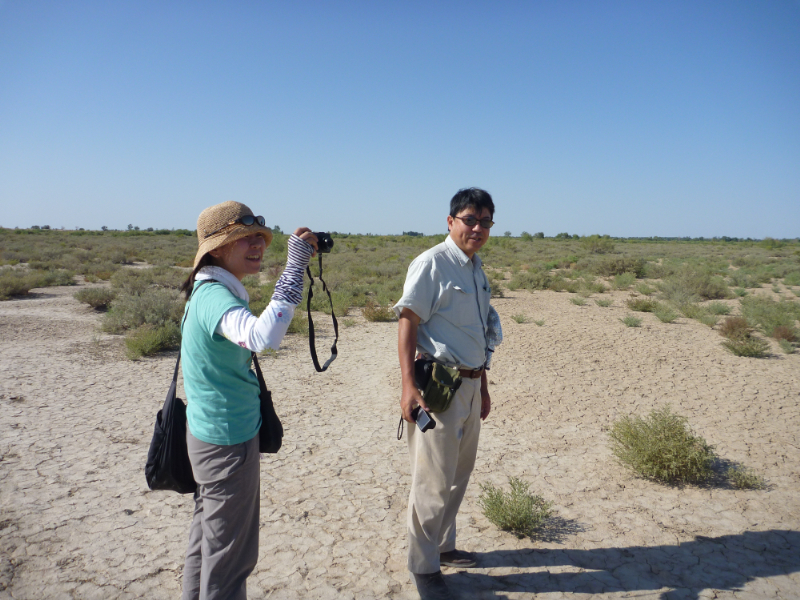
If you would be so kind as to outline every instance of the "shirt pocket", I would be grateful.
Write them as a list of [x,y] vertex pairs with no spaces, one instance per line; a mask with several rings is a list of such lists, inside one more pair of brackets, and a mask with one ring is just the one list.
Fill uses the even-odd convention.
[[479,317],[477,300],[475,292],[464,288],[456,284],[454,284],[447,289],[447,305],[444,316],[449,321],[455,325],[460,326],[466,326],[475,325]]

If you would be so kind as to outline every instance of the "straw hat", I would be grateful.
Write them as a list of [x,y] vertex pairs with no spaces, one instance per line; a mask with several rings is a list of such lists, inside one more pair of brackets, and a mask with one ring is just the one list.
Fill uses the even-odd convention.
[[198,251],[193,265],[196,269],[203,256],[212,250],[242,238],[257,234],[264,238],[267,246],[272,242],[272,233],[270,229],[255,222],[247,227],[238,221],[244,216],[254,216],[251,210],[244,204],[233,201],[227,201],[202,210],[197,223]]

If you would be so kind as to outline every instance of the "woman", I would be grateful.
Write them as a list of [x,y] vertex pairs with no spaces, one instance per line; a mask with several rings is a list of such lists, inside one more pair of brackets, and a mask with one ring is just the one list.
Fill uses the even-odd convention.
[[182,352],[184,383],[187,399],[187,445],[197,488],[183,576],[183,600],[246,599],[246,579],[257,563],[259,524],[259,467],[260,389],[256,376],[250,369],[252,353],[279,346],[302,296],[304,269],[315,252],[317,239],[307,228],[298,228],[288,241],[288,259],[270,303],[258,319],[248,309],[248,294],[241,282],[245,276],[259,274],[263,254],[273,237],[261,216],[255,217],[250,209],[242,203],[229,201],[205,209],[199,216],[197,230],[199,246],[192,273],[182,287],[188,298],[182,330]]

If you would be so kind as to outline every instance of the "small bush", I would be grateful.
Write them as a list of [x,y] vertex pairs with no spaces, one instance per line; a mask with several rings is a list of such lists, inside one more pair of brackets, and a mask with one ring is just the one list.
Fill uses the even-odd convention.
[[528,318],[523,314],[516,314],[511,317],[516,323],[523,324],[528,322]]
[[739,489],[749,489],[758,490],[766,488],[766,481],[753,470],[743,466],[736,466],[728,468],[726,475],[733,486]]
[[396,320],[396,316],[393,310],[388,306],[380,305],[370,299],[363,308],[362,313],[365,319],[372,322],[387,322]]
[[612,305],[613,303],[614,302],[610,299],[596,299],[595,301],[596,305],[600,306],[601,307],[608,307]]
[[591,269],[594,274],[606,277],[621,275],[627,273],[632,274],[635,278],[644,276],[646,262],[644,259],[627,257],[614,257],[597,261],[591,264]]
[[657,308],[653,310],[653,314],[663,323],[672,323],[680,314],[667,305],[663,304],[658,304]]
[[131,331],[125,339],[126,353],[129,359],[135,360],[145,356],[150,356],[162,351],[178,347],[181,339],[179,326],[172,321],[160,326],[145,324]]
[[654,409],[647,417],[629,416],[624,417],[613,424],[610,434],[613,453],[620,462],[642,477],[666,483],[697,483],[705,481],[710,478],[715,457],[712,446],[691,431],[686,418],[672,413],[668,404],[658,409]]
[[784,325],[779,325],[773,329],[772,337],[780,342],[781,341],[785,341],[791,343],[798,341],[798,335],[796,329],[792,327]]
[[305,312],[297,310],[292,319],[287,330],[287,333],[293,333],[308,337],[309,331],[307,316]]
[[752,329],[746,319],[739,317],[727,317],[722,323],[719,330],[721,335],[729,339],[736,339],[749,337],[751,335]]
[[510,281],[505,285],[511,290],[523,289],[534,290],[539,290],[548,289],[553,278],[545,271],[528,271],[515,274]]
[[589,253],[603,254],[612,253],[615,247],[613,241],[607,236],[592,235],[586,237],[581,240],[581,246]]
[[159,327],[170,322],[179,323],[183,315],[183,309],[184,303],[176,290],[156,289],[147,289],[139,295],[121,294],[111,303],[110,307],[103,320],[102,329],[110,333],[120,334],[128,330],[137,328],[144,324],[148,324]]
[[779,345],[784,353],[789,354],[793,354],[795,349],[793,344],[785,339],[778,340]]
[[630,327],[641,327],[642,319],[632,315],[628,315],[620,320],[627,326]]
[[639,283],[635,288],[638,293],[645,296],[649,296],[653,294],[656,290],[648,285],[644,283]]
[[768,354],[769,346],[768,342],[759,338],[748,336],[743,338],[737,338],[726,340],[722,345],[736,356],[744,357],[761,358]]
[[506,492],[489,484],[480,484],[481,492],[479,499],[479,505],[487,519],[503,531],[508,531],[520,538],[534,535],[536,530],[551,514],[552,505],[541,497],[530,493],[528,484],[515,477],[509,477],[510,492]]
[[724,303],[720,302],[711,302],[704,307],[710,313],[716,315],[726,315],[730,314],[731,310],[730,306]]
[[800,303],[789,300],[776,301],[761,297],[751,296],[740,299],[742,314],[750,323],[756,324],[768,337],[775,337],[775,331],[786,331],[778,328],[784,327],[796,334],[795,321],[800,319]]
[[746,289],[740,287],[734,289],[733,292],[736,297],[743,297],[747,295],[748,293]]
[[545,321],[543,320],[534,320],[533,322],[538,326],[540,327],[544,325],[545,323]]
[[87,288],[80,290],[73,295],[75,299],[80,302],[85,303],[97,310],[105,310],[109,304],[116,297],[117,293],[109,288]]
[[582,306],[586,305],[586,301],[584,298],[580,297],[574,297],[569,300],[573,303],[573,304],[578,306]]
[[627,289],[634,284],[636,278],[635,274],[631,273],[623,273],[614,276],[612,282],[612,288],[619,290],[623,290]]
[[654,300],[646,298],[632,298],[626,301],[626,303],[629,309],[640,312],[654,312],[658,308],[659,304]]

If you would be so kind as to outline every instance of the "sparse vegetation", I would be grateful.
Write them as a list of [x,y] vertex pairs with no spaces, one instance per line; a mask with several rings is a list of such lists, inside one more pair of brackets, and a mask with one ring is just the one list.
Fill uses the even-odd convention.
[[107,288],[96,287],[94,288],[85,288],[79,291],[74,294],[75,299],[92,307],[97,310],[105,310],[111,301],[113,301],[117,294],[115,291]]
[[642,319],[634,316],[635,315],[628,315],[620,320],[628,327],[640,327],[642,323]]
[[726,472],[727,477],[733,486],[739,489],[756,490],[766,489],[767,485],[765,479],[753,470],[746,467],[737,465],[729,468]]
[[612,287],[617,290],[624,290],[630,288],[634,284],[636,277],[633,273],[626,272],[626,273],[619,274],[614,276],[612,282]]
[[387,322],[396,320],[396,316],[393,310],[388,306],[380,305],[373,301],[368,301],[361,312],[367,321],[376,322]]
[[602,307],[610,307],[613,303],[614,302],[610,299],[596,299],[595,302],[597,306]]
[[631,469],[639,476],[670,484],[697,483],[703,482],[710,478],[715,457],[713,447],[702,438],[692,432],[685,417],[674,414],[669,406],[665,405],[652,411],[646,417],[626,416],[614,423],[610,432],[613,454],[622,464]]
[[515,314],[511,317],[516,323],[523,324],[528,322],[528,317],[523,314]]
[[480,484],[481,492],[479,499],[479,504],[488,520],[502,530],[510,532],[520,538],[534,536],[536,531],[551,514],[552,504],[546,501],[540,496],[532,494],[529,490],[529,485],[517,477],[509,477],[510,492],[506,492],[487,483]]
[[579,297],[572,297],[570,300],[574,305],[579,306],[583,306],[587,303],[585,299],[581,297],[577,296]]
[[659,306],[658,302],[655,301],[648,298],[632,298],[626,301],[626,304],[630,310],[641,312],[654,312]]
[[131,331],[125,338],[126,352],[129,359],[135,360],[145,356],[150,356],[165,350],[177,348],[180,344],[180,330],[178,324],[171,321],[159,326],[146,323]]
[[544,320],[535,320],[533,321],[538,327],[544,326],[545,322]]
[[657,307],[652,311],[655,316],[663,323],[672,323],[679,316],[679,313],[666,304],[658,303]]

